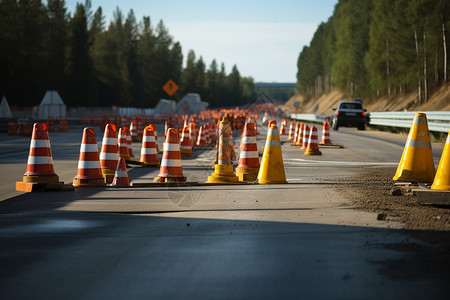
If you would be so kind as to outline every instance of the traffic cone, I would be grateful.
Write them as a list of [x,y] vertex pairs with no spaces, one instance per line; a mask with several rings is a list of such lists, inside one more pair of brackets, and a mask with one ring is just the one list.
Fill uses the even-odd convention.
[[156,142],[154,134],[154,127],[151,125],[144,128],[143,133],[140,162],[144,166],[160,166],[160,162],[157,156]]
[[102,174],[99,157],[97,140],[94,128],[84,128],[80,151],[77,173],[73,180],[73,186],[76,187],[103,186],[105,186],[105,179]]
[[282,155],[280,138],[279,136],[278,129],[276,125],[272,125],[269,130],[266,142],[262,159],[261,164],[257,178],[257,183],[264,184],[268,184],[287,183],[285,173]]
[[260,165],[258,154],[256,139],[256,134],[253,123],[245,123],[241,143],[239,164],[236,169],[236,175],[238,176],[240,181],[256,181]]
[[207,146],[205,135],[205,126],[200,126],[199,133],[196,145],[199,146]]
[[422,113],[416,113],[408,137],[400,162],[393,180],[407,182],[411,182],[432,183],[435,176],[435,170],[431,145],[427,121],[426,114]]
[[126,137],[127,141],[127,145],[128,153],[130,157],[130,159],[135,157],[134,153],[133,152],[132,145],[132,141],[131,134],[129,128],[130,127],[123,127],[127,129],[127,133]]
[[441,190],[450,191],[450,131],[449,131],[443,151],[441,157],[435,177],[432,186],[431,184],[431,189],[437,190]]
[[318,140],[317,126],[312,126],[310,131],[309,140],[306,150],[304,154],[305,155],[321,155],[323,154],[319,151]]
[[210,145],[211,142],[210,137],[210,127],[209,123],[204,126],[205,130],[205,141],[206,145]]
[[186,178],[183,174],[181,160],[180,146],[178,136],[177,130],[173,128],[169,128],[168,131],[165,143],[163,145],[163,155],[161,163],[160,172],[156,178],[155,176],[154,182],[185,182]]
[[188,157],[192,155],[192,145],[189,134],[189,129],[186,125],[183,129],[182,134],[180,150],[182,156],[186,156]]
[[121,157],[125,158],[125,160],[130,160],[130,157],[128,149],[127,138],[127,131],[126,127],[119,129],[118,141],[119,155]]
[[154,132],[155,142],[157,153],[160,153],[160,150],[158,144],[158,135],[157,128],[156,124],[151,124],[153,128]]
[[116,169],[119,158],[116,127],[114,124],[106,124],[105,128],[100,155],[100,162],[102,173],[106,180],[106,183],[111,183]]
[[189,133],[191,142],[193,147],[194,147],[196,143],[195,144],[196,138],[196,134],[195,123],[191,122],[189,124]]
[[331,140],[330,139],[330,127],[328,122],[326,121],[324,121],[323,124],[322,137],[322,141],[321,139],[320,145],[328,145],[332,144]]
[[59,178],[54,172],[50,141],[49,138],[46,124],[42,123],[36,123],[33,125],[33,129],[26,171],[23,177],[23,183],[55,183],[59,182]]
[[234,151],[232,147],[231,140],[231,130],[230,123],[225,115],[220,123],[219,132],[219,147],[217,163],[214,167],[215,170],[205,183],[226,183],[231,184],[239,181],[239,179],[233,171],[232,159]]
[[132,121],[130,124],[130,130],[132,141],[133,142],[137,142],[138,140],[137,126],[137,122],[136,121]]
[[296,146],[300,146],[300,149],[303,145],[304,141],[304,137],[303,133],[305,124],[301,123],[299,125],[299,129],[296,143],[295,144]]
[[293,142],[295,144],[296,144],[298,140],[300,127],[300,123],[297,123],[295,127]]
[[277,126],[277,122],[274,118],[274,120],[269,120],[268,123],[268,129],[272,128],[271,127],[271,125],[273,125]]
[[288,141],[293,140],[295,133],[295,123],[293,122],[291,122],[290,125],[288,139]]
[[117,165],[115,173],[114,178],[110,186],[125,187],[129,187],[130,185],[129,178],[127,173],[125,161],[124,157],[120,157],[120,158]]
[[307,147],[309,143],[309,139],[310,129],[308,125],[306,124],[304,124],[302,132],[301,137],[300,136],[301,142],[297,145],[301,145],[301,150],[306,150]]

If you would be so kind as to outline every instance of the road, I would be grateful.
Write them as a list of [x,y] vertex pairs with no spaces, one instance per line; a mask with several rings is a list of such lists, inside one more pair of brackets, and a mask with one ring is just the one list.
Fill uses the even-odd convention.
[[[14,191],[14,182],[21,179],[26,167],[29,138],[0,136],[0,160],[2,171],[0,213],[0,279],[0,294],[3,299],[43,298],[50,299],[124,299],[214,299],[335,298],[339,299],[384,298],[402,299],[448,296],[447,284],[434,278],[396,278],[386,273],[385,262],[405,256],[406,250],[393,250],[393,244],[424,243],[411,237],[401,230],[402,224],[395,219],[377,220],[376,214],[353,209],[335,188],[345,188],[344,183],[330,183],[326,178],[345,178],[355,175],[362,168],[375,168],[397,165],[407,136],[343,128],[337,132],[331,131],[332,142],[343,144],[345,148],[322,148],[322,156],[307,157],[297,148],[285,142],[282,149],[288,185],[272,185],[197,186],[173,188],[89,188],[68,192],[21,193]],[[78,128],[66,133],[50,133],[56,174],[68,184],[75,175],[82,129]],[[205,181],[212,171],[210,164],[215,155],[213,150],[196,151],[194,159],[183,159],[183,170],[189,181]],[[150,182],[159,170],[135,167],[129,171],[135,182]],[[441,155],[442,144],[432,144],[436,165]],[[258,148],[264,144],[265,129],[258,139]],[[134,152],[139,154],[139,143],[134,143]]]

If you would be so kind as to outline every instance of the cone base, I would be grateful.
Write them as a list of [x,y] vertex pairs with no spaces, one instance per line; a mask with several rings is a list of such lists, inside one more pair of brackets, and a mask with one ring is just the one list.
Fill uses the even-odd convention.
[[160,167],[160,162],[141,162],[142,167]]
[[258,175],[259,169],[260,168],[249,168],[237,167],[236,170],[236,174],[238,177],[240,182],[241,181],[256,181]]
[[59,182],[59,177],[56,175],[24,175],[23,178],[23,182],[26,183],[55,183]]
[[323,145],[332,145],[332,142],[330,141],[322,141],[318,144]]
[[186,182],[186,177],[164,177],[156,176],[153,181],[155,183],[175,183],[182,182],[182,183]]
[[256,182],[259,184],[285,184],[289,183],[285,180],[284,181],[282,180],[279,181],[275,180],[257,180]]
[[429,175],[430,176],[417,177],[417,172],[413,172],[405,169],[400,172],[396,173],[393,179],[394,181],[407,182],[411,182],[432,183],[434,179],[434,174],[433,176]]
[[130,183],[128,178],[116,178],[118,179],[114,180],[113,181],[109,186],[114,187],[130,187]]
[[234,183],[239,181],[239,177],[234,173],[233,172],[233,165],[220,165],[216,164],[215,167],[215,171],[212,175],[207,178],[209,179],[205,182],[208,183]]
[[79,179],[75,177],[73,180],[73,184],[71,184],[75,187],[99,187],[106,186],[106,183],[104,178],[88,179]]
[[306,155],[322,155],[321,151],[320,151],[317,149],[306,149],[305,153],[303,154]]
[[126,160],[130,160],[130,155],[125,155],[121,154],[120,157],[122,157]]

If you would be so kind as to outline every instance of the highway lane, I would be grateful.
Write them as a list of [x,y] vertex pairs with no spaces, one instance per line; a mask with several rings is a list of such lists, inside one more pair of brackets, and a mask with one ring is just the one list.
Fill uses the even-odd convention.
[[[2,299],[35,298],[59,299],[138,298],[180,298],[187,299],[210,298],[339,298],[353,299],[368,298],[384,298],[437,297],[445,295],[446,285],[435,278],[423,279],[419,275],[399,280],[389,276],[383,262],[404,257],[404,252],[392,250],[392,244],[422,243],[412,239],[399,229],[402,225],[394,219],[376,221],[376,214],[352,209],[335,190],[336,185],[320,181],[324,178],[348,177],[365,167],[395,166],[400,158],[406,137],[382,132],[360,132],[342,128],[339,132],[330,132],[333,142],[343,144],[346,148],[322,148],[323,156],[306,157],[296,148],[285,142],[282,148],[289,185],[259,185],[171,188],[80,189],[73,192],[52,192],[28,194],[11,191],[14,181],[19,180],[25,170],[28,139],[1,137],[0,160],[3,171],[1,187],[3,199],[0,203],[0,242],[1,278],[0,293]],[[81,129],[51,139],[56,171],[62,180],[69,182],[75,176]],[[192,181],[204,181],[212,171],[210,165],[215,151],[196,152],[196,158],[183,160],[184,173]],[[158,171],[154,169],[135,168],[129,171],[135,182],[150,182]],[[436,165],[439,160],[442,144],[433,144]],[[264,145],[264,137],[258,140],[258,147]],[[136,142],[133,150],[138,153],[139,146]],[[3,190],[13,197],[4,196]]]

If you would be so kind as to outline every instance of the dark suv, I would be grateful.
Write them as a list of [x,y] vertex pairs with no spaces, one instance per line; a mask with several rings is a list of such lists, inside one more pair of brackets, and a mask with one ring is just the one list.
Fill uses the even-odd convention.
[[340,101],[337,108],[333,108],[335,114],[333,118],[333,122],[332,127],[334,130],[338,130],[340,126],[349,127],[356,127],[360,130],[365,130],[365,115],[366,109],[363,109],[361,101],[349,101]]

